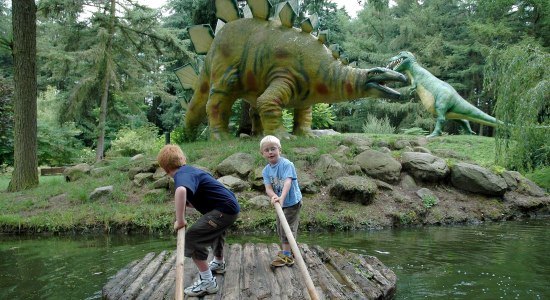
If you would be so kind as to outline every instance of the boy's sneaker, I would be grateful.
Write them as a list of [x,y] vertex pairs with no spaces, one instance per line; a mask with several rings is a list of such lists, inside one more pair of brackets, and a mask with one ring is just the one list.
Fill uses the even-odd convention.
[[292,266],[294,263],[294,259],[292,255],[288,256],[283,254],[282,251],[279,251],[277,255],[273,260],[271,264],[275,267],[285,266]]
[[186,288],[185,287],[184,293],[189,296],[196,296],[198,297],[203,296],[208,294],[212,294],[218,292],[219,288],[217,284],[216,279],[214,276],[212,280],[203,280],[199,275],[199,280],[196,281],[193,285]]
[[213,273],[220,274],[224,274],[226,270],[225,268],[226,266],[225,262],[221,263],[218,263],[212,260],[212,261],[209,262],[209,267],[212,272]]

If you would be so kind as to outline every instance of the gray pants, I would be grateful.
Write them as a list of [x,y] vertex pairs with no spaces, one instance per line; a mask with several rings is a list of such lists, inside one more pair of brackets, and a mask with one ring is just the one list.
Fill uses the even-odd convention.
[[211,246],[213,250],[213,255],[219,257],[223,257],[223,248],[225,241],[226,229],[236,221],[239,215],[228,215],[217,210],[213,210],[203,215],[186,231],[184,256],[200,260],[207,260],[208,256],[208,247]]
[[[301,201],[295,205],[289,207],[283,208],[283,212],[291,230],[293,235],[294,239],[297,239],[297,231],[299,223],[299,216],[302,205],[302,201]],[[286,235],[283,228],[278,215],[277,214],[276,222],[277,232],[282,243],[289,243]]]

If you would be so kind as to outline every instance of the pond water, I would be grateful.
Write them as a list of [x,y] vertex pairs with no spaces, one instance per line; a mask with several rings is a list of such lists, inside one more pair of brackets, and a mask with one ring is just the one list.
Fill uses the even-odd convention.
[[[450,227],[436,227],[343,233],[300,233],[298,241],[328,247],[344,248],[354,252],[376,256],[396,273],[398,279],[396,299],[550,299],[550,218],[533,220]],[[25,236],[0,236],[0,299],[100,299],[102,286],[121,268],[131,261],[142,258],[146,253],[176,248],[175,236],[148,236],[108,235],[80,236],[29,237]],[[244,237],[231,236],[229,243],[259,242],[268,243],[277,242],[274,236],[248,235]]]

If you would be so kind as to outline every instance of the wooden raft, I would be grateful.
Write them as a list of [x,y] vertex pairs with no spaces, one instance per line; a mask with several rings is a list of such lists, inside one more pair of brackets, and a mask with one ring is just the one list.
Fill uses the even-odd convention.
[[[208,300],[219,299],[227,300],[248,299],[310,299],[298,266],[276,268],[273,272],[270,268],[271,259],[280,249],[278,244],[257,244],[247,243],[226,245],[225,249],[226,271],[225,275],[215,274],[220,289],[217,294],[208,295],[200,298]],[[318,246],[309,246],[305,244],[298,244],[313,282],[321,299],[392,299],[395,293],[396,275],[375,257],[330,249],[326,250]],[[175,291],[175,251],[171,254],[167,251],[163,251],[158,255],[149,252],[142,260],[137,260],[130,263],[109,280],[102,290],[102,299],[174,299]],[[185,257],[184,270],[184,287],[191,285],[198,277],[198,272],[191,259]],[[196,297],[184,296],[188,299],[200,299]]]

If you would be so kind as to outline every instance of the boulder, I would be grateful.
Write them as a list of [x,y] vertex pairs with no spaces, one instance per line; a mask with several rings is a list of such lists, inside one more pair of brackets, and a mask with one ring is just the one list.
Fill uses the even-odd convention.
[[65,168],[63,174],[67,182],[74,181],[75,181],[89,174],[92,169],[93,168],[89,165],[85,163],[81,163],[74,166]]
[[142,186],[146,183],[151,182],[153,179],[153,173],[138,173],[140,174],[136,174],[134,177],[133,183],[138,186]]
[[366,205],[371,203],[378,189],[376,184],[371,180],[367,178],[359,176],[348,176],[337,178],[334,183],[330,186],[329,191],[330,195],[340,200],[345,201],[354,202],[358,202]]
[[250,172],[254,169],[255,161],[253,156],[249,154],[245,153],[236,153],[223,160],[216,168],[216,172],[222,176],[235,174],[241,178],[246,178]]
[[95,201],[105,199],[109,199],[113,192],[113,186],[103,186],[105,187],[100,187],[95,189],[89,196],[90,201]]
[[227,175],[217,179],[217,180],[232,191],[235,192],[239,192],[247,190],[251,187],[249,183],[231,175]]
[[399,180],[400,173],[402,167],[400,163],[390,155],[378,151],[372,150],[368,150],[361,153],[355,157],[355,161],[362,169],[366,174],[370,176],[384,181],[393,182]]
[[442,180],[449,174],[450,170],[447,165],[445,160],[427,153],[415,152],[403,152],[401,158],[402,165],[404,170],[408,171],[415,179],[426,182],[437,182]]
[[271,202],[268,196],[264,195],[259,195],[248,200],[248,203],[257,208],[262,208],[269,207],[271,204]]
[[316,163],[314,167],[317,175],[323,180],[330,180],[340,176],[346,175],[344,167],[329,154],[323,154]]
[[501,196],[505,193],[508,186],[503,178],[480,166],[461,162],[454,165],[451,169],[451,183],[456,187],[463,190],[475,193],[478,193],[491,196]]

